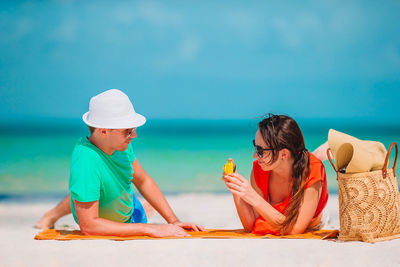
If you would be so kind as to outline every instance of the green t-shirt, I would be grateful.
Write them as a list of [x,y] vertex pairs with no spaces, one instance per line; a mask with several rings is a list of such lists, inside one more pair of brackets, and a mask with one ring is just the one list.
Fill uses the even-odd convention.
[[71,195],[71,208],[74,219],[79,225],[74,205],[74,200],[81,202],[89,202],[99,200],[99,217],[118,222],[129,222],[133,212],[133,190],[131,182],[133,173],[132,163],[135,161],[135,155],[130,143],[126,151],[116,151],[111,155],[106,154],[94,145],[85,137],[78,140],[72,153],[69,184],[69,188]]

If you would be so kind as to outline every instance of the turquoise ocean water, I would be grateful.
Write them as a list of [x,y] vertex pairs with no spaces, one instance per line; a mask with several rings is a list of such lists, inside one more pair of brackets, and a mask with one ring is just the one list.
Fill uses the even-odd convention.
[[[163,192],[167,194],[186,193],[228,193],[221,179],[222,166],[230,156],[237,163],[238,171],[244,176],[248,178],[251,170],[253,150],[252,141],[256,132],[258,119],[250,120],[226,120],[222,121],[202,120],[153,120],[149,119],[145,126],[138,128],[138,138],[134,139],[133,144],[138,160],[149,174],[155,179]],[[20,198],[28,196],[43,197],[55,196],[59,197],[67,193],[68,189],[69,167],[70,156],[77,139],[89,133],[84,124],[77,120],[64,122],[54,121],[42,121],[19,124],[7,124],[0,125],[1,134],[0,141],[0,199]],[[345,132],[362,139],[381,141],[387,148],[392,141],[400,142],[400,125],[369,125],[368,122],[317,119],[319,120],[299,120],[299,124],[303,131],[307,148],[312,151],[326,140],[329,127]],[[328,162],[324,162],[328,176],[328,186],[331,193],[337,193],[337,184],[335,174]]]

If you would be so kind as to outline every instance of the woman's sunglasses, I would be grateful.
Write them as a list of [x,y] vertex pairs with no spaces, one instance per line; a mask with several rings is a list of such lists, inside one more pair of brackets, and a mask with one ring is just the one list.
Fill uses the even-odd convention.
[[255,140],[253,138],[253,145],[257,154],[258,157],[260,158],[264,157],[263,156],[264,151],[272,151],[275,149],[267,148],[263,148],[255,144]]

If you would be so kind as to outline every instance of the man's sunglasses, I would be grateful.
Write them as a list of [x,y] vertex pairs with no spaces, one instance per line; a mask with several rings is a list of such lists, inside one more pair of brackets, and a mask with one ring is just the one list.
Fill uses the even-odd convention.
[[253,145],[257,154],[258,157],[260,158],[264,157],[263,156],[264,151],[272,151],[275,149],[267,148],[263,148],[255,144],[255,140],[253,138]]
[[[120,131],[123,135],[124,134],[126,139],[129,139],[130,137],[136,129],[137,128],[131,128],[133,129],[128,130],[130,129],[127,129]],[[129,132],[126,131],[130,130],[129,131]]]
[[136,129],[137,128],[132,128],[128,133],[126,137],[126,139],[130,138],[130,137]]

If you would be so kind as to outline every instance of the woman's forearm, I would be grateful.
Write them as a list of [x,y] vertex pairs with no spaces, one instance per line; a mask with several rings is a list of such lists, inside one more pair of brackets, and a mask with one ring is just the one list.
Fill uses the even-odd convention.
[[281,224],[282,224],[286,217],[281,213],[278,211],[269,203],[264,199],[260,197],[256,199],[252,203],[253,208],[272,226],[276,227],[277,230]]
[[233,196],[234,202],[241,222],[244,228],[247,232],[251,232],[256,218],[253,208],[246,202],[239,197],[234,195]]

